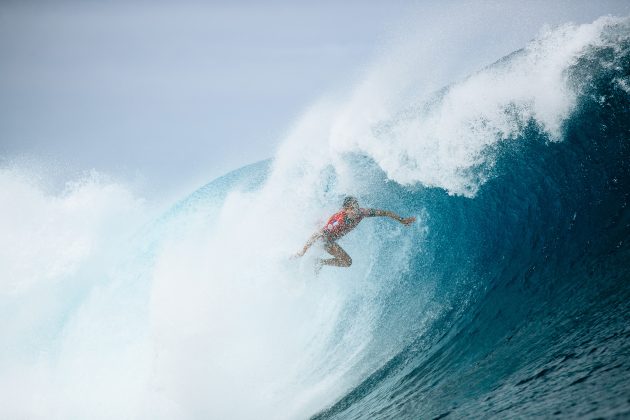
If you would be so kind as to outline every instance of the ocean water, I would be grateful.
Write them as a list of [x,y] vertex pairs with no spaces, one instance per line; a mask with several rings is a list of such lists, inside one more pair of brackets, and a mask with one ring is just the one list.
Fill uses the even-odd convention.
[[[590,24],[549,28],[520,50],[438,91],[415,90],[411,79],[403,95],[385,94],[390,76],[385,70],[370,74],[347,98],[317,102],[297,123],[272,159],[247,166],[213,181],[163,211],[155,211],[123,185],[96,173],[70,185],[60,194],[49,194],[34,176],[14,166],[0,170],[1,201],[14,204],[3,211],[0,263],[0,334],[0,412],[3,418],[183,418],[347,419],[524,418],[630,418],[630,93],[630,20],[605,16]],[[315,277],[311,265],[324,251],[316,245],[303,259],[289,259],[348,194],[357,196],[362,206],[389,209],[418,220],[409,228],[381,218],[366,219],[340,243],[353,258],[352,268],[325,268]]]

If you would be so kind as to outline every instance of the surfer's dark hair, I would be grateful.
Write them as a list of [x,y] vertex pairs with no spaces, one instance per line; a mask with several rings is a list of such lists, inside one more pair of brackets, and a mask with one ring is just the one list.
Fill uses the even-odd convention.
[[358,201],[356,197],[352,196],[346,196],[343,201],[343,207],[346,208],[350,206],[354,203],[357,203],[358,205]]

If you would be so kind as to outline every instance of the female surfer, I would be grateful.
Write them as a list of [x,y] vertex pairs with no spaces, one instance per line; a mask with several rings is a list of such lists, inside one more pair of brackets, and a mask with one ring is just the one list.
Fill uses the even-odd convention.
[[334,258],[320,259],[316,262],[315,270],[317,274],[323,265],[327,265],[341,267],[348,267],[352,264],[352,260],[345,250],[340,247],[337,240],[355,228],[363,218],[379,216],[389,217],[407,226],[416,221],[415,217],[404,218],[390,211],[372,209],[360,208],[358,201],[355,197],[349,196],[344,199],[342,209],[331,216],[325,226],[313,234],[304,246],[302,250],[295,255],[295,257],[302,257],[306,252],[317,240],[321,239],[324,244],[324,249]]

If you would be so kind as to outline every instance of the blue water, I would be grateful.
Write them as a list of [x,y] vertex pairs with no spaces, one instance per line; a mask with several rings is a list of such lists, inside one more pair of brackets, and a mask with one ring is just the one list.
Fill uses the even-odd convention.
[[413,337],[412,342],[334,404],[312,418],[417,418],[630,417],[630,209],[630,92],[618,83],[630,76],[630,45],[627,32],[616,48],[591,49],[570,67],[568,76],[578,92],[577,106],[563,125],[561,141],[553,142],[531,120],[519,138],[483,152],[497,155],[490,177],[473,199],[450,196],[438,188],[388,189],[389,194],[399,197],[399,210],[404,213],[422,205],[428,212],[429,235],[424,239],[423,252],[414,255],[399,295],[390,296],[387,305],[405,305],[405,311],[414,312],[413,292],[409,291],[431,277],[438,287],[435,300],[452,303],[452,309],[441,314],[424,334]]
[[[630,418],[630,20],[603,18],[592,24],[550,29],[530,44],[487,67],[436,92],[414,92],[412,79],[403,98],[383,98],[382,88],[392,76],[380,70],[345,101],[315,105],[294,128],[272,159],[250,165],[212,181],[157,214],[144,215],[142,206],[124,187],[97,180],[81,182],[59,197],[50,197],[9,171],[0,172],[0,182],[21,218],[11,216],[1,274],[8,279],[0,291],[0,327],[7,344],[0,349],[0,414],[5,418],[235,418],[392,419],[483,418]],[[408,228],[382,218],[368,218],[338,243],[353,257],[352,268],[326,267],[315,277],[312,263],[325,252],[316,245],[300,261],[289,258],[339,205],[346,194],[356,195],[362,206],[388,209],[418,220]]]

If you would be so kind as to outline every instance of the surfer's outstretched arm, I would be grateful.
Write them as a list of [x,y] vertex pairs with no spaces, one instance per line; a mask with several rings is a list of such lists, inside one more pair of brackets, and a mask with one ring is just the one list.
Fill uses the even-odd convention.
[[303,256],[310,247],[319,239],[323,236],[321,229],[320,231],[315,232],[309,239],[306,243],[301,251],[296,254],[295,253],[295,257],[299,257]]
[[417,219],[414,217],[404,218],[391,211],[375,209],[368,209],[367,217],[374,217],[378,216],[391,218],[402,224],[407,225],[407,226],[414,222]]

